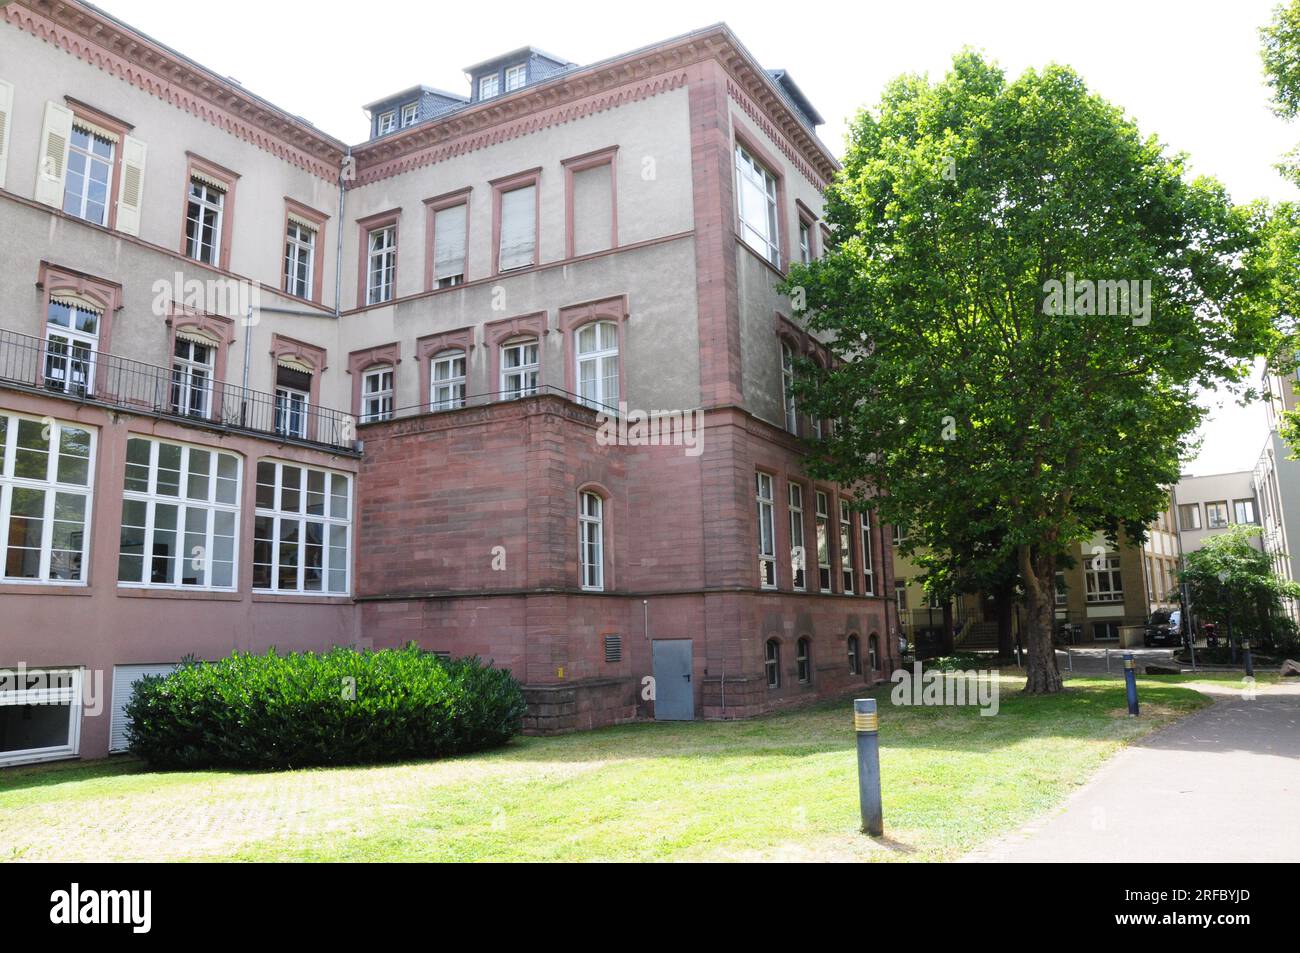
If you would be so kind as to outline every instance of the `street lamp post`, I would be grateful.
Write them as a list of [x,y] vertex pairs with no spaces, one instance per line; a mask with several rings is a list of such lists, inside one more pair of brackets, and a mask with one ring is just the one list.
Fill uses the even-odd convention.
[[1221,591],[1224,601],[1226,616],[1227,638],[1230,649],[1230,663],[1235,665],[1237,661],[1237,652],[1232,630],[1232,617],[1230,596],[1227,592],[1227,581],[1230,575],[1225,571],[1221,571],[1216,575],[1221,585]]

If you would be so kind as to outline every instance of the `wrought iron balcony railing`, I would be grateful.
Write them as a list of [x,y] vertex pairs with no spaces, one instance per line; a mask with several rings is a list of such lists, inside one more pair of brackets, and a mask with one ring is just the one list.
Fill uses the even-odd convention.
[[78,400],[259,435],[270,435],[288,441],[352,450],[356,437],[355,418],[350,414],[211,379],[191,370],[157,366],[90,349],[75,341],[60,339],[46,340],[7,329],[0,329],[0,383]]

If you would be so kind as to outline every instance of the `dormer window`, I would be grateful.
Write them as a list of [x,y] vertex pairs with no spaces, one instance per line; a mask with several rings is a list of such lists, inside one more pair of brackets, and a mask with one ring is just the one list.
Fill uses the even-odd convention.
[[480,77],[478,81],[478,99],[483,100],[497,96],[500,90],[500,81],[498,73]]
[[397,113],[393,111],[388,111],[383,113],[378,116],[376,129],[378,135],[386,135],[396,130]]
[[405,128],[414,124],[418,118],[418,103],[411,103],[403,106],[401,110],[401,127]]
[[526,64],[520,64],[506,68],[505,75],[505,91],[508,92],[518,89],[525,85],[526,81]]

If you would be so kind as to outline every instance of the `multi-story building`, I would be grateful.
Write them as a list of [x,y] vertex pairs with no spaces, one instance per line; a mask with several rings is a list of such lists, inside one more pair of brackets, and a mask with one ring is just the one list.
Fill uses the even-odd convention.
[[138,674],[233,651],[417,644],[454,655],[477,654],[513,671],[526,688],[531,730],[561,730],[639,718],[740,717],[852,689],[886,672],[894,655],[889,538],[865,505],[870,493],[808,480],[800,461],[821,426],[799,412],[789,388],[795,354],[829,357],[775,289],[792,260],[819,255],[827,239],[820,196],[838,164],[815,134],[820,118],[787,72],[764,70],[722,24],[583,67],[528,47],[468,68],[468,96],[419,87],[371,103],[371,139],[351,147],[85,3],[22,0],[0,7],[0,525],[4,526],[2,669],[44,670],[57,684],[38,699],[29,683],[0,685],[1,763],[103,753],[123,741],[121,705]]
[[[1269,433],[1252,475],[1254,495],[1258,504],[1258,521],[1262,528],[1261,543],[1264,551],[1270,555],[1276,573],[1285,580],[1300,580],[1300,555],[1289,541],[1292,535],[1300,536],[1300,479],[1300,462],[1293,458],[1293,451],[1280,434],[1284,413],[1295,411],[1298,407],[1296,386],[1300,376],[1300,370],[1286,375],[1265,371],[1261,386],[1266,394],[1265,410]],[[1300,620],[1300,606],[1292,604],[1289,608],[1293,618]]]
[[1183,475],[1176,488],[1178,526],[1183,552],[1192,552],[1201,548],[1209,537],[1220,534],[1234,525],[1259,525],[1259,508],[1257,504],[1254,472],[1249,470],[1196,476]]

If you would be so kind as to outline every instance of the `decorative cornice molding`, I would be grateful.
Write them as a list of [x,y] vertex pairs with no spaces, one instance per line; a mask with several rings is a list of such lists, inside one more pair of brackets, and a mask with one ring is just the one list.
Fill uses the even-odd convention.
[[337,183],[345,146],[299,120],[158,45],[75,0],[22,0],[0,6],[1,19],[56,47],[275,156],[332,183]]
[[799,147],[798,140],[801,135],[806,140],[812,139],[796,121],[792,120],[797,128],[793,129],[784,126],[779,131],[772,121],[772,110],[761,108],[747,92],[739,87],[735,76],[728,76],[727,89],[729,97],[737,103],[745,114],[757,125],[795,167],[819,192],[824,190],[838,168],[837,162],[819,163],[815,166],[809,161],[809,150]]

